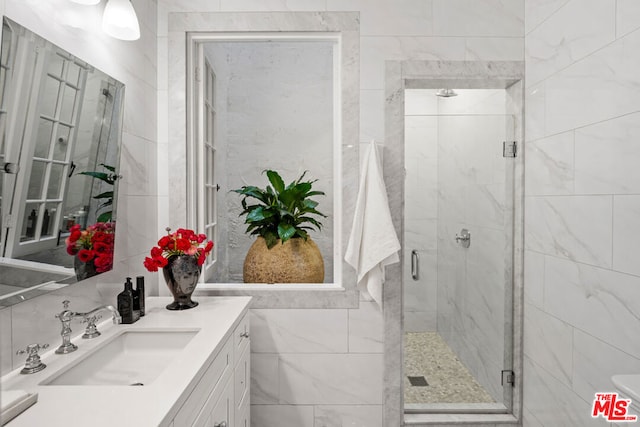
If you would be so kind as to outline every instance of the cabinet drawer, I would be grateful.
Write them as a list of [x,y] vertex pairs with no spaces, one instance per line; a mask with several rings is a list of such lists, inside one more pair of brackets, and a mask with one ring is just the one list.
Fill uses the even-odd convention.
[[[233,343],[229,339],[218,355],[209,366],[192,392],[174,419],[174,426],[192,426],[195,422],[201,412],[205,411],[208,403],[214,404],[222,392],[223,388],[231,377],[232,373],[232,347]],[[207,420],[205,416],[203,420]]]
[[234,345],[235,363],[239,360],[244,350],[248,345],[250,337],[249,315],[245,314],[241,321],[237,326],[234,331],[233,338]]

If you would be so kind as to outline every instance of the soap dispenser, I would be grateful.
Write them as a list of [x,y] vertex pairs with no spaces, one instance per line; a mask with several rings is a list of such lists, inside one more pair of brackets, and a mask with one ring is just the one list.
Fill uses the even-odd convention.
[[130,277],[127,277],[124,285],[124,289],[117,297],[117,309],[121,316],[123,324],[131,324],[138,320],[134,315],[134,303],[132,283]]

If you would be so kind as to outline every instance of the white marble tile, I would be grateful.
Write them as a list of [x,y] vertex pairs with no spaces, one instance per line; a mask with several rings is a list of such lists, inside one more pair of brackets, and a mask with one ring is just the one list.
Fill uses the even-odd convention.
[[602,427],[608,424],[600,419],[591,419],[591,402],[586,402],[576,395],[571,388],[557,380],[528,357],[524,357],[524,372],[523,391],[526,410],[535,417],[539,424],[545,426],[557,426],[560,419],[563,427]]
[[308,405],[256,405],[252,404],[250,408],[251,412],[251,426],[270,427],[294,426],[299,427],[314,427],[314,406]]
[[527,142],[545,136],[545,119],[546,113],[545,106],[546,98],[545,83],[543,82],[534,86],[527,85],[525,92],[525,137]]
[[342,11],[360,11],[361,33],[364,36],[376,35],[405,36],[427,36],[433,33],[432,0],[327,0],[327,10]]
[[637,166],[638,158],[638,146],[637,142],[640,137],[640,113],[635,113],[581,128],[575,131],[575,193],[580,194],[640,194],[640,171]]
[[[545,295],[544,310],[554,316],[636,357],[640,357],[640,343],[636,338],[636,332],[640,327],[640,277],[628,275],[548,256],[545,261]],[[615,327],[611,325],[624,325],[624,327]]]
[[361,89],[384,89],[384,81],[385,61],[410,59],[415,60],[465,60],[466,44],[464,38],[458,37],[401,37],[395,36],[379,37],[367,36],[360,39],[360,83]]
[[527,80],[531,83],[539,82],[576,61],[601,48],[615,39],[615,0],[576,0],[568,3],[538,27],[527,35],[525,51],[526,59],[526,72]]
[[472,227],[485,227],[499,230],[503,233],[505,221],[507,221],[510,213],[505,211],[506,205],[506,199],[509,195],[503,182],[498,184],[472,185],[466,187],[466,201],[468,211],[466,217],[467,223]]
[[574,328],[543,311],[531,305],[527,304],[524,311],[524,354],[546,370],[557,380],[569,387],[572,385],[573,373],[573,357],[574,353],[573,338]]
[[637,374],[640,368],[640,359],[631,356],[615,348],[610,345],[579,330],[575,330],[574,341],[574,361],[573,388],[577,394],[587,401],[592,401],[596,392],[616,390],[611,380],[611,376],[619,374]]
[[4,375],[13,369],[13,358],[15,353],[12,346],[12,308],[3,308],[0,312],[0,376]]
[[369,141],[373,140],[382,142],[384,139],[384,92],[381,90],[362,90],[360,93],[360,141]]
[[349,309],[348,312],[349,343],[348,348],[349,353],[383,353],[384,334],[382,313],[376,302],[361,302],[358,309]]
[[612,241],[612,231],[610,226],[594,227],[594,224],[611,224],[612,218],[612,196],[551,196],[549,197],[526,197],[525,202],[525,209],[528,213],[525,218],[525,244],[528,249],[573,260],[603,267],[611,267],[612,263],[611,245]]
[[434,0],[433,6],[434,34],[440,36],[471,36],[518,37],[524,35],[524,1],[502,0]]
[[566,68],[545,81],[546,97],[546,134],[553,134],[587,125],[640,110],[640,74],[636,73],[640,66],[640,56],[636,54],[640,49],[640,32],[635,31]]
[[251,380],[251,391],[250,401],[252,405],[277,404],[279,400],[278,366],[279,358],[277,354],[267,354],[251,353],[251,372],[250,376]]
[[535,415],[530,412],[526,406],[523,409],[523,417],[522,415],[523,423],[523,427],[544,427],[544,426],[535,416]]
[[[405,116],[412,116],[417,115],[421,116],[430,115],[438,115],[438,99],[435,95],[436,91],[435,89],[405,89]],[[406,122],[407,118],[405,118],[405,126]]]
[[525,145],[525,195],[529,196],[546,195],[569,195],[574,193],[574,132],[570,131],[538,140],[528,141]]
[[[124,249],[123,254],[137,254],[146,253],[156,243],[160,236],[157,232],[156,213],[147,208],[153,204],[155,207],[156,198],[151,196],[121,196],[118,200],[118,218],[124,220],[118,222],[118,231],[116,234],[116,251],[120,254],[120,248]],[[166,224],[175,230],[180,224]]]
[[523,61],[525,56],[524,39],[520,37],[468,37],[466,40],[466,49],[465,60],[470,61]]
[[640,28],[640,3],[635,0],[617,0],[617,19],[616,34],[618,38],[636,29]]
[[535,307],[542,308],[544,295],[544,277],[545,255],[528,250],[524,252],[524,294],[525,302],[534,305]]
[[404,311],[404,332],[433,332],[437,331],[441,323],[438,319],[438,315],[446,316],[446,314],[442,313],[442,309],[437,310],[409,311]]
[[325,10],[326,6],[326,0],[220,0],[220,9],[223,11],[244,11],[248,12],[263,11],[276,11],[317,10]]
[[348,317],[347,310],[339,309],[253,309],[251,313],[252,343],[252,352],[257,353],[325,353],[346,352],[348,344]]
[[525,30],[527,34],[554,14],[557,13],[560,8],[571,0],[525,0]]
[[346,426],[353,427],[382,427],[382,406],[356,405],[317,405],[314,409],[314,416],[315,422],[314,427],[342,427]]
[[640,253],[640,224],[638,220],[640,217],[640,196],[614,196],[613,221],[613,269],[615,270],[640,276],[640,264],[638,261],[638,253]]
[[157,193],[157,168],[156,164],[157,160],[157,145],[141,138],[128,134],[124,134],[121,148],[120,159],[119,174],[123,176],[118,182],[118,195],[146,196]]
[[381,404],[383,391],[381,373],[383,366],[383,354],[280,354],[280,403],[302,405],[309,404]]

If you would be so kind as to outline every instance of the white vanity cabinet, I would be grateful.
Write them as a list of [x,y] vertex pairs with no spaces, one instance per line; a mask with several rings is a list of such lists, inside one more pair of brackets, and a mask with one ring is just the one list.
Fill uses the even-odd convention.
[[[78,346],[78,350],[66,355],[55,354],[53,349],[41,355],[48,368],[31,375],[21,375],[19,368],[2,377],[2,390],[21,390],[38,395],[38,402],[11,421],[11,427],[29,427],[38,426],[57,427],[78,426],[109,427],[120,425],[143,427],[250,427],[250,346],[249,313],[251,297],[240,296],[220,297],[198,297],[199,307],[185,311],[170,311],[165,308],[173,299],[165,297],[147,297],[147,314],[134,324],[114,325],[107,319],[99,325],[102,335],[92,340],[81,339],[82,330],[78,327],[77,336],[71,340]],[[190,340],[172,354],[171,359],[153,358],[153,353],[149,353],[149,366],[164,362],[161,369],[144,381],[144,386],[131,387],[130,366],[123,362],[120,370],[110,366],[94,381],[106,381],[98,384],[58,384],[51,382],[62,374],[97,359],[95,354],[114,351],[110,344],[124,334],[148,333],[161,340],[170,340],[179,332],[189,332]],[[158,341],[141,339],[138,343],[149,352],[165,351],[155,347]],[[73,412],[59,410],[66,402],[73,402]],[[101,369],[101,365],[96,362],[95,369]],[[124,425],[122,415],[126,414]]]
[[235,328],[233,333],[227,340],[222,349],[201,376],[198,383],[178,411],[171,425],[175,427],[250,427],[249,393],[250,373],[250,350],[249,317],[246,313]]

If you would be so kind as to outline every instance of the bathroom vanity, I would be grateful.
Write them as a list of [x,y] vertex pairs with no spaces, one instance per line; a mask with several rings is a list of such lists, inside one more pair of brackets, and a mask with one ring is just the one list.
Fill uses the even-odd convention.
[[251,297],[199,297],[199,307],[184,311],[169,311],[164,308],[172,299],[162,297],[147,298],[147,315],[131,325],[114,325],[107,319],[98,326],[103,335],[89,340],[80,338],[83,327],[79,321],[72,325],[78,350],[66,355],[54,354],[55,342],[41,356],[47,368],[34,374],[20,375],[19,368],[2,378],[2,390],[20,390],[38,394],[37,402],[9,423],[11,427],[42,425],[53,426],[85,425],[98,426],[154,426],[183,427],[187,426],[250,427],[249,393],[250,375],[250,336],[248,310]]

